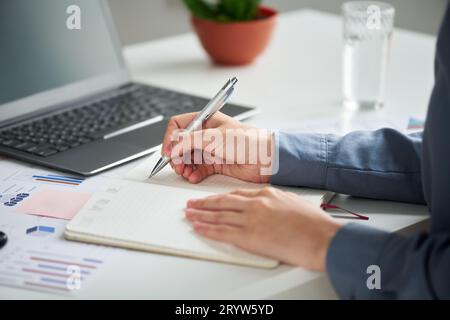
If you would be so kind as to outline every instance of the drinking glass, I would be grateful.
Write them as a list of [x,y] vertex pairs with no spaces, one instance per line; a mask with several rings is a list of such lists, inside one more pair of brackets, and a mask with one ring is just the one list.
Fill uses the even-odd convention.
[[386,71],[389,57],[390,45],[393,29],[395,10],[393,6],[386,3],[374,1],[353,1],[342,4],[343,24],[343,36],[344,40],[343,55],[343,103],[345,107],[351,110],[368,109],[378,109],[384,106],[385,93]]

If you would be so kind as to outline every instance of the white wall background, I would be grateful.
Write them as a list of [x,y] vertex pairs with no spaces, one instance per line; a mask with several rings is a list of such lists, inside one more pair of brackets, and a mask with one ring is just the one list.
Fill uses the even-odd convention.
[[[187,32],[190,30],[188,14],[181,0],[109,0],[117,27],[123,44],[130,44]],[[448,0],[384,0],[394,5],[397,10],[396,17],[396,26],[403,28],[430,34],[436,34]],[[282,12],[304,8],[312,8],[329,12],[340,13],[340,6],[345,1],[337,0],[265,0],[264,4],[278,9]]]

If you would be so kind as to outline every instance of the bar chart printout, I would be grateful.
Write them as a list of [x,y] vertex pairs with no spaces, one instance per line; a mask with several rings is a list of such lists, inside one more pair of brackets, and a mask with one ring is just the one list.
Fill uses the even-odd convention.
[[11,212],[33,215],[50,217],[67,220],[71,219],[90,197],[106,180],[104,177],[94,177],[88,178],[67,174],[63,174],[33,167],[25,166],[10,160],[2,160],[2,165],[0,168],[0,207]]
[[[73,250],[68,250],[67,246],[54,245],[28,246],[23,247],[19,246],[10,247],[8,251],[0,255],[0,285],[3,285],[60,294],[73,294],[84,287],[86,281],[102,268],[105,262],[102,252],[105,249],[98,247],[95,251],[99,254],[86,255],[84,250],[77,252]],[[29,234],[39,232],[35,231]]]
[[8,235],[8,241],[0,251],[0,293],[5,286],[56,294],[73,295],[86,287],[89,283],[109,262],[115,250],[107,247],[73,242],[65,240],[63,234],[67,222],[100,186],[107,180],[103,177],[85,178],[46,170],[9,159],[0,159],[1,163],[0,170],[0,229]]
[[44,175],[33,175],[32,177],[34,181],[49,183],[50,184],[72,186],[79,186],[85,179],[85,178],[66,176],[52,174],[48,174]]

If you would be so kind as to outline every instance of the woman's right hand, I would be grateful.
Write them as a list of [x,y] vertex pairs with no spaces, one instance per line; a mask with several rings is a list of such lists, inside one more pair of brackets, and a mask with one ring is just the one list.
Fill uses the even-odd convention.
[[[218,112],[205,122],[202,129],[188,134],[177,135],[191,123],[198,113],[191,113],[174,116],[169,121],[163,141],[162,154],[171,157],[171,165],[175,172],[191,183],[197,183],[214,174],[221,174],[247,181],[257,183],[268,183],[270,179],[270,170],[273,141],[272,134],[266,130],[261,130],[242,123],[222,113]],[[195,159],[201,159],[200,163],[194,160],[194,154],[198,154]],[[201,141],[194,145],[193,141]],[[230,134],[235,136],[231,138]]]

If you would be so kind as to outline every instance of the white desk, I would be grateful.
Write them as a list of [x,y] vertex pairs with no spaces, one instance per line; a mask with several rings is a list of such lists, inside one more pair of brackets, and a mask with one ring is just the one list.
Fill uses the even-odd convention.
[[[241,80],[234,98],[236,102],[258,106],[262,112],[250,120],[251,124],[263,127],[278,127],[281,123],[326,116],[342,116],[340,105],[341,25],[339,17],[312,11],[298,11],[281,16],[270,48],[254,65],[241,68],[223,68],[210,65],[193,34],[189,34],[133,46],[125,48],[125,55],[135,80],[209,97],[228,76],[237,75]],[[123,250],[117,258],[94,277],[86,287],[76,294],[76,298],[122,298],[185,299],[208,298],[335,298],[334,293],[325,275],[285,266],[272,270],[262,270],[167,256]],[[387,110],[398,110],[414,113],[423,112],[426,108],[433,81],[433,62],[435,38],[411,32],[396,30],[393,42],[389,78]],[[370,219],[367,224],[392,231],[417,229],[427,216],[426,208],[414,205],[341,197],[336,200],[349,208],[368,214]],[[60,296],[4,287],[0,287],[0,299],[13,298],[27,298],[54,299]],[[136,162],[111,171],[108,175],[120,175],[136,164]]]

